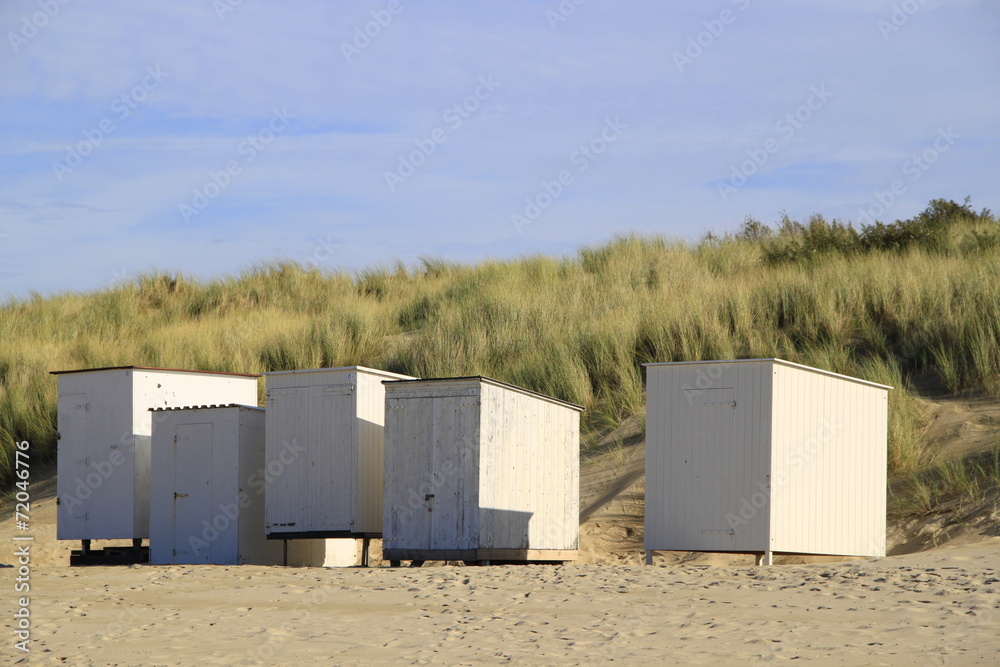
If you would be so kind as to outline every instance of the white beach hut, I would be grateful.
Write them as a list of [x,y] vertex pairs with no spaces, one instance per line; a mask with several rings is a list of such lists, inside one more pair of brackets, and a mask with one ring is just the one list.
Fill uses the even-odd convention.
[[282,543],[267,540],[264,529],[264,431],[265,413],[262,408],[230,405],[192,408],[155,409],[151,450],[150,545],[150,562],[156,564],[250,564],[271,565],[283,563]]
[[879,556],[885,555],[887,400],[889,387],[777,359],[662,363],[647,364],[645,547],[649,563],[655,550],[757,553],[761,562],[770,562],[773,553]]
[[[364,538],[366,545],[369,538],[381,536],[382,525],[384,390],[382,380],[412,379],[408,376],[357,366],[285,371],[266,373],[266,432],[267,490],[265,504],[265,528],[270,539],[321,538]],[[351,544],[331,543],[350,560]],[[366,547],[362,553],[362,562],[368,561]]]
[[[58,378],[58,416],[57,539],[82,540],[83,548],[71,557],[71,563],[112,562],[133,562],[143,559],[141,541],[149,536],[150,445],[152,426],[151,408],[228,403],[257,404],[257,375],[126,366],[53,372]],[[133,550],[91,550],[91,540],[124,540],[133,540]]]
[[265,481],[266,469],[264,447],[266,413],[263,408],[235,405],[158,409],[153,411],[150,514],[150,562],[154,564],[282,565],[315,566],[330,564],[333,540],[268,540],[264,529]]
[[484,377],[386,382],[385,489],[383,537],[383,558],[390,561],[458,560],[483,563],[501,561],[565,561],[575,559],[579,533],[579,435],[581,407]]

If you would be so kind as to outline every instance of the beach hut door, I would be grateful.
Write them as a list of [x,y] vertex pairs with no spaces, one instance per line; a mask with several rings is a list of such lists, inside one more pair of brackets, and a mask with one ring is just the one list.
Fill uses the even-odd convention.
[[211,485],[213,449],[213,425],[209,423],[196,424],[183,424],[178,426],[175,439],[175,475],[173,509],[174,562],[180,564],[212,563],[212,544],[221,537],[219,529],[226,526],[213,526]]

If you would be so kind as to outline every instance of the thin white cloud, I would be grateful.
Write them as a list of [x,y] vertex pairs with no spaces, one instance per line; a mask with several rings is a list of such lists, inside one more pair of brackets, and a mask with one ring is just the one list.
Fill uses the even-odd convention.
[[[16,293],[102,286],[113,266],[174,268],[208,276],[276,256],[308,257],[318,237],[334,236],[347,245],[337,262],[351,266],[425,254],[501,253],[575,247],[630,229],[694,238],[708,229],[731,228],[749,213],[771,220],[780,211],[850,216],[896,176],[904,159],[951,125],[963,138],[912,186],[887,217],[909,215],[933,197],[973,197],[974,205],[1000,209],[991,178],[1000,118],[1000,53],[992,46],[1000,21],[995,3],[926,1],[885,39],[879,27],[898,2],[728,3],[674,7],[651,1],[624,4],[590,0],[553,29],[546,14],[560,3],[518,2],[479,6],[453,1],[410,3],[348,61],[341,49],[384,3],[370,1],[348,9],[317,1],[288,4],[243,2],[221,21],[209,1],[191,0],[161,5],[110,0],[99,3],[69,2],[35,37],[0,59],[0,101],[6,109],[0,149],[0,253],[7,261],[0,291]],[[609,116],[629,126],[520,236],[509,221],[591,141]],[[776,134],[781,146],[735,196],[723,201],[714,184]],[[776,123],[805,103],[812,86],[827,85],[834,96],[791,136],[780,136]],[[186,222],[178,211],[235,159],[241,169],[203,211]],[[108,118],[116,125],[72,172],[59,181],[52,167]],[[276,107],[296,116],[251,162],[239,149],[247,137],[264,129]],[[157,65],[167,74],[124,120],[109,110]],[[385,177],[434,136],[445,136],[397,189],[388,188]],[[14,31],[38,8],[35,0],[15,0],[0,7],[0,34]],[[445,114],[474,95],[481,77],[491,77],[501,84],[454,127]],[[702,44],[696,58],[679,70],[673,54],[686,51],[690,38]],[[716,21],[724,9],[736,17],[719,32]]]

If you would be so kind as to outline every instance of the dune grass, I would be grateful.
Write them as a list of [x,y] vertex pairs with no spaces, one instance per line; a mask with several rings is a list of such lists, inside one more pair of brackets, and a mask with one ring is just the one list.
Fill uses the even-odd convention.
[[992,490],[1000,489],[1000,440],[993,448],[958,458],[934,464],[901,481],[895,492],[895,507],[903,512],[915,514],[929,514],[945,506],[956,505],[961,508],[978,503]]
[[1000,223],[987,211],[976,213],[968,206],[935,200],[918,218],[860,231],[816,216],[803,225],[786,219],[773,229],[749,219],[740,233],[687,244],[656,237],[623,236],[564,258],[537,256],[467,265],[426,258],[419,265],[375,267],[354,275],[327,274],[286,263],[254,267],[239,276],[204,283],[179,275],[154,274],[101,292],[17,300],[0,308],[0,477],[8,472],[14,440],[31,440],[37,455],[52,455],[55,439],[56,380],[47,371],[114,365],[142,365],[256,373],[275,370],[360,364],[425,377],[483,374],[586,406],[585,431],[611,426],[644,409],[642,362],[777,357],[895,386],[890,399],[890,467],[895,473],[913,470],[928,462],[919,437],[923,419],[910,382],[928,372],[937,373],[951,392],[978,391],[1000,396]]

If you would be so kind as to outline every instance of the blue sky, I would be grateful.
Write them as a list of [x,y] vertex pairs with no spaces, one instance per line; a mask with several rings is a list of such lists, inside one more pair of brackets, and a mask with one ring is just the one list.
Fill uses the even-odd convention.
[[1000,5],[994,1],[732,1],[675,3],[562,0],[480,3],[416,0],[341,3],[210,0],[146,3],[105,0],[4,0],[0,19],[0,298],[99,289],[156,269],[208,278],[279,258],[347,271],[426,255],[465,261],[533,253],[563,254],[630,230],[695,240],[708,231],[731,231],[749,214],[771,223],[784,211],[797,218],[816,213],[843,220],[907,218],[936,198],[971,199],[974,206],[1000,211],[996,160],[1000,153]]

